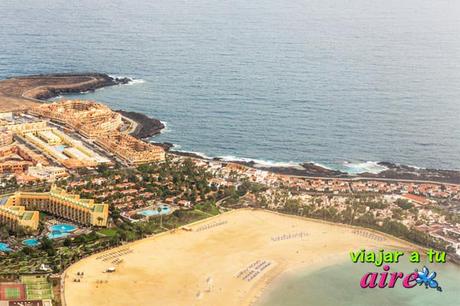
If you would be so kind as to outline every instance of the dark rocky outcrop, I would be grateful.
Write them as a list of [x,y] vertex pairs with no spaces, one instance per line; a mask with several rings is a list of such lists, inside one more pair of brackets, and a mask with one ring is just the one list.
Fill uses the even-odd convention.
[[138,125],[136,129],[132,134],[134,136],[140,138],[147,138],[155,135],[161,132],[161,131],[165,126],[161,121],[157,119],[151,118],[141,113],[134,112],[121,110],[117,110],[115,111],[130,119],[136,122]]
[[389,168],[377,174],[367,173],[362,173],[358,175],[361,176],[377,178],[400,179],[414,180],[433,181],[460,184],[460,171],[452,170],[432,169],[416,168],[414,167],[387,162],[381,162],[378,164]]

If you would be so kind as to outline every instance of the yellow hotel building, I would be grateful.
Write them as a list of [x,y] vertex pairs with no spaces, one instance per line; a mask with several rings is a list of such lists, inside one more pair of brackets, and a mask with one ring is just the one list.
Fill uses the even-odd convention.
[[79,224],[87,226],[107,226],[107,222],[109,209],[107,204],[97,204],[91,199],[81,199],[79,195],[68,194],[65,190],[53,186],[49,192],[40,193],[32,192],[17,192],[13,194],[4,196],[0,198],[0,224],[6,224],[9,228],[13,230],[20,226],[35,230],[38,228],[39,218],[39,211],[46,212],[72,221]]

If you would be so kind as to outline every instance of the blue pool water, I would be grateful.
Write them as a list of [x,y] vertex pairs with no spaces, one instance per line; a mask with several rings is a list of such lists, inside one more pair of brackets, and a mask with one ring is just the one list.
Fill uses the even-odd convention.
[[58,224],[51,226],[50,229],[52,232],[56,232],[69,233],[74,231],[78,228],[76,226],[69,224]]
[[69,234],[77,229],[77,226],[76,226],[69,224],[57,224],[50,227],[50,233],[46,236],[50,239],[56,239],[65,237],[69,235]]
[[39,245],[39,243],[38,239],[33,238],[29,239],[23,240],[23,245],[31,247],[35,247]]
[[69,235],[70,234],[66,232],[54,231],[50,233],[46,236],[50,239],[56,239],[65,237]]
[[0,243],[0,251],[3,252],[8,252],[12,251],[9,247],[9,245],[5,243]]
[[60,152],[63,152],[65,150],[66,146],[62,145],[59,145],[55,146],[55,149]]
[[170,207],[167,205],[162,205],[161,208],[162,209],[160,213],[155,209],[151,209],[145,210],[138,212],[140,214],[148,217],[151,216],[159,215],[160,214],[165,215],[169,213],[170,213]]

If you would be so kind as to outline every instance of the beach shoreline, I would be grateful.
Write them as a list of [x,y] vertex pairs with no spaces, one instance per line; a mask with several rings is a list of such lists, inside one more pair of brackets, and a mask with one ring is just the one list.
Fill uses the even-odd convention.
[[[308,267],[321,268],[347,259],[349,250],[365,247],[374,248],[382,247],[403,249],[420,247],[382,233],[377,233],[386,240],[377,241],[353,234],[353,227],[314,220],[262,210],[239,209],[187,225],[193,231],[184,231],[166,232],[87,257],[71,266],[66,270],[64,283],[66,304],[70,306],[80,304],[91,296],[91,305],[109,305],[106,297],[112,297],[110,305],[125,305],[128,299],[137,305],[152,305],[150,301],[157,301],[158,305],[215,305],[215,301],[224,301],[222,305],[255,305],[264,291],[270,288],[275,281],[287,273]],[[118,266],[115,273],[108,274],[103,272],[104,267],[110,265],[96,259],[124,248],[129,248],[132,252],[123,256],[123,262]],[[235,276],[249,264],[259,261],[270,263],[270,267],[250,281],[245,281]],[[284,232],[290,234],[304,231],[309,233],[302,238],[291,238],[278,241],[273,240],[274,235]],[[200,231],[200,227],[217,221],[227,221],[223,225]],[[84,271],[85,275],[81,282],[76,283],[70,280],[79,271]],[[130,284],[136,283],[136,294],[121,290]],[[212,279],[212,289],[207,287],[206,280]],[[153,292],[149,289],[153,284],[158,289]],[[168,265],[171,260],[174,264]]]

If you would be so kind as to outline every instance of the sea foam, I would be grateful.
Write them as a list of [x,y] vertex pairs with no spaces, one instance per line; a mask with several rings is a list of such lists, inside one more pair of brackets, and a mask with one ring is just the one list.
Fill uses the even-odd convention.
[[129,79],[128,83],[126,84],[120,84],[123,85],[132,85],[141,84],[147,82],[143,79],[141,79],[129,76],[115,75],[110,75],[108,76],[114,79],[122,79],[126,78]]
[[303,168],[299,163],[291,161],[287,162],[279,162],[268,160],[256,159],[250,158],[238,157],[230,155],[225,155],[227,156],[217,156],[224,161],[232,162],[254,162],[255,164],[254,166],[258,168],[268,168],[275,167],[290,168],[294,168],[302,170]]
[[344,162],[343,163],[343,168],[339,170],[341,170],[346,172],[349,174],[357,174],[366,172],[370,173],[377,174],[388,169],[388,168],[382,165],[375,161],[356,162],[352,162],[346,161]]

